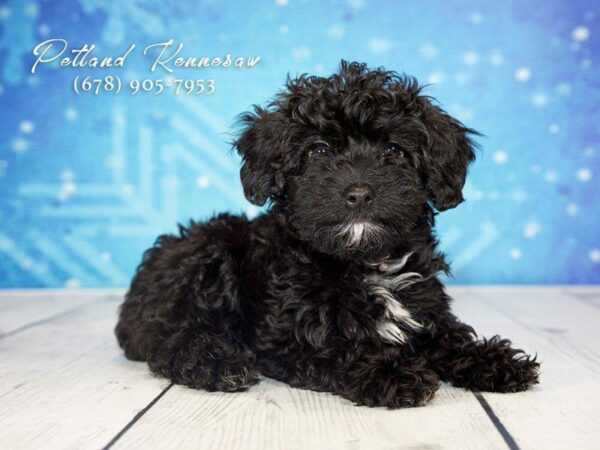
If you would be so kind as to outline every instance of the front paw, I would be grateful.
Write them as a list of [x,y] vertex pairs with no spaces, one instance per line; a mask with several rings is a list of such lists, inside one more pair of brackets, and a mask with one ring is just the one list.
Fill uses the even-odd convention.
[[510,348],[510,341],[495,337],[487,341],[477,343],[477,347],[473,353],[461,361],[457,361],[457,366],[469,367],[457,379],[455,384],[474,390],[497,392],[515,392],[524,391],[533,385],[538,383],[540,364],[536,361],[536,357],[532,358],[521,350]]
[[357,404],[372,407],[382,406],[392,408],[423,406],[433,398],[439,386],[439,379],[437,375],[434,371],[423,368],[411,369],[394,374],[377,373],[373,378],[361,381],[360,386],[357,387],[353,397]]

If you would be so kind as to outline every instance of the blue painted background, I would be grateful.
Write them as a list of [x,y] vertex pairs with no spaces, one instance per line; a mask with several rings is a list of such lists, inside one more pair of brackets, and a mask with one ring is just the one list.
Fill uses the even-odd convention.
[[[159,233],[175,230],[175,222],[207,217],[219,210],[257,212],[243,199],[236,157],[227,152],[234,116],[256,102],[264,103],[281,85],[287,73],[330,74],[343,57],[416,75],[449,112],[486,135],[466,188],[466,204],[440,216],[439,229],[444,248],[454,262],[455,283],[600,283],[600,204],[599,92],[600,3],[582,0],[430,1],[243,1],[17,0],[0,2],[0,287],[81,286],[126,286],[141,255]],[[119,55],[133,42],[140,48],[171,38],[186,45],[183,54],[198,56],[262,56],[255,69],[180,69],[174,77],[217,79],[217,90],[211,97],[187,97],[166,92],[160,95],[74,95],[70,83],[76,74],[107,75],[110,71],[73,69],[44,66],[31,76],[32,48],[41,41],[60,36],[74,46],[96,43],[98,55]],[[149,74],[149,61],[136,56],[118,74],[128,77],[163,77],[163,73]]]

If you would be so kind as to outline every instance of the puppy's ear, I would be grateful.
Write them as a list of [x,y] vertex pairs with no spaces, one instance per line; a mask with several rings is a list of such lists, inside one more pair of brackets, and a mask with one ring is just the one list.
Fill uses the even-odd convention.
[[283,177],[280,172],[284,133],[285,129],[283,118],[277,111],[270,111],[256,106],[254,111],[243,114],[239,119],[242,129],[241,134],[234,144],[243,161],[240,176],[246,198],[252,203],[262,207],[268,199],[272,199],[282,194],[284,187]]
[[460,122],[449,115],[437,106],[429,104],[425,109],[423,120],[427,130],[427,148],[424,155],[427,167],[424,175],[426,186],[429,192],[430,200],[437,210],[442,211],[455,207],[463,201],[462,191],[465,181],[469,164],[475,159],[474,145],[470,138],[471,135],[480,135],[476,131],[466,127]]

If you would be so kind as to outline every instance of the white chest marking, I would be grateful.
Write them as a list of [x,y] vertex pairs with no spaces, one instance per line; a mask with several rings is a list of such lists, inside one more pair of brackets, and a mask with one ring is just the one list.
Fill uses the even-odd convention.
[[394,293],[422,280],[422,275],[416,272],[401,272],[412,253],[409,253],[400,259],[372,264],[369,265],[379,271],[369,276],[366,279],[370,292],[383,300],[386,308],[384,319],[378,321],[377,326],[377,331],[382,338],[387,341],[402,344],[408,342],[408,337],[407,332],[402,328],[409,328],[415,330],[423,329],[423,325],[415,320],[410,313],[401,303],[396,297]]

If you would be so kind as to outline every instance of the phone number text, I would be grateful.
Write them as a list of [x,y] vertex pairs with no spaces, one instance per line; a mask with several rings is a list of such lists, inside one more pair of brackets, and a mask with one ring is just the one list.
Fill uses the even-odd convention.
[[148,78],[142,79],[132,79],[124,83],[119,75],[109,75],[102,77],[98,77],[86,76],[84,77],[77,75],[73,81],[73,86],[74,92],[78,95],[84,94],[99,95],[105,93],[111,93],[118,94],[124,91],[132,95],[151,94],[158,95],[166,91],[170,91],[176,95],[194,95],[198,96],[203,95],[207,96],[213,94],[216,88],[216,82],[212,79],[179,79],[175,78],[157,79]]

